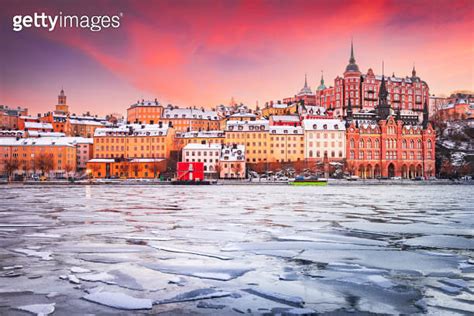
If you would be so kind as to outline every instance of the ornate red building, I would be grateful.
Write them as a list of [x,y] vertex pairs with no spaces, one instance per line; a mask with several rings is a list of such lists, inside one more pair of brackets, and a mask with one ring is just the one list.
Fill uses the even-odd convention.
[[[334,79],[334,87],[325,88],[323,78],[320,87],[315,92],[315,97],[316,105],[321,105],[328,109],[333,109],[335,117],[345,117],[349,99],[355,112],[362,110],[372,110],[376,107],[379,90],[381,84],[382,76],[375,75],[370,67],[365,75],[360,71],[355,59],[353,46],[351,42],[351,55],[342,78],[339,76]],[[402,77],[396,77],[394,74],[390,77],[385,77],[388,96],[388,100],[391,104],[393,109],[399,109],[403,112],[412,111],[419,114],[421,120],[424,102],[429,102],[429,88],[426,82],[418,78],[414,66],[410,76]]]
[[365,178],[386,178],[397,177],[408,178],[423,177],[427,178],[435,175],[435,146],[436,134],[428,120],[428,106],[426,100],[423,110],[423,124],[416,123],[411,116],[401,116],[401,110],[397,110],[396,115],[388,102],[388,92],[386,88],[384,77],[382,77],[379,93],[379,100],[372,120],[366,116],[353,114],[350,100],[347,109],[346,148],[346,167],[350,174]]

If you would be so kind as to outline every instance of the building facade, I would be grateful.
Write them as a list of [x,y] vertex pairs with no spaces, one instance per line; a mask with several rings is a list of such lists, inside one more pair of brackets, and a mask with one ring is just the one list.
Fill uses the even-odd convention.
[[199,162],[203,163],[203,170],[206,178],[217,178],[219,174],[219,162],[221,154],[222,144],[210,144],[190,143],[185,146],[182,151],[182,162]]
[[236,145],[227,145],[222,147],[220,159],[219,164],[219,177],[223,179],[241,179],[245,178],[246,172],[245,147],[244,145]]
[[315,161],[322,162],[325,156],[331,161],[341,161],[345,159],[346,155],[346,149],[345,122],[337,119],[309,119],[303,121],[305,150],[304,159],[311,161]]

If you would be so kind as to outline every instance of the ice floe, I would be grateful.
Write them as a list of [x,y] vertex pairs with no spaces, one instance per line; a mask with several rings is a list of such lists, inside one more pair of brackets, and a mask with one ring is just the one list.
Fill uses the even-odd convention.
[[20,310],[28,312],[34,314],[38,316],[44,316],[52,314],[55,310],[55,303],[50,303],[52,304],[38,304],[26,305],[17,307],[18,310]]
[[103,305],[119,309],[130,310],[152,309],[152,300],[145,298],[137,298],[123,293],[109,292],[103,292],[99,292],[88,294],[82,297],[83,299]]
[[18,249],[13,249],[13,251],[19,253],[24,254],[27,256],[37,257],[41,258],[41,260],[49,261],[54,259],[51,257],[52,253],[50,252],[45,251],[41,252],[42,251],[37,251],[30,249],[24,249],[16,248]]
[[252,294],[269,300],[288,305],[298,307],[303,307],[305,303],[304,304],[304,300],[300,297],[296,296],[290,296],[283,294],[256,288],[250,288],[242,290],[250,294]]
[[231,294],[230,292],[224,291],[218,289],[210,288],[206,288],[202,289],[198,289],[183,293],[177,295],[171,298],[160,300],[155,303],[160,304],[164,304],[184,302],[191,301],[218,298],[230,296]]

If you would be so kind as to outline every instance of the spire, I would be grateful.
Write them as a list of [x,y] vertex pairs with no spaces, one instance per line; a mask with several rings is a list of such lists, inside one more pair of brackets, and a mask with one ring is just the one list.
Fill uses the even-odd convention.
[[308,87],[307,82],[307,75],[305,72],[305,81],[304,88],[307,88]]
[[412,77],[416,77],[416,74],[415,63],[413,63],[412,76]]
[[426,129],[428,125],[429,121],[429,110],[428,105],[426,99],[425,101],[423,111],[423,120],[422,124],[424,129]]
[[325,82],[324,84],[323,70],[321,70],[321,75],[320,86],[316,89],[318,90],[322,90],[326,89]]
[[387,99],[388,95],[388,93],[385,82],[384,71],[384,63],[382,60],[382,78],[379,90],[379,102],[377,107],[377,111],[379,119],[387,119],[390,114],[390,106]]
[[351,55],[349,61],[349,63],[354,64],[355,62],[354,54],[353,45],[353,41],[351,38]]
[[351,102],[351,100],[349,97],[348,102],[348,103],[346,111],[346,127],[349,127],[353,119],[353,114]]
[[311,89],[308,85],[307,80],[307,75],[305,72],[305,81],[304,86],[300,91],[298,94],[299,95],[309,95],[313,94]]
[[346,72],[360,72],[358,65],[357,66],[356,61],[354,55],[353,42],[351,39],[351,55],[349,60],[349,64],[346,67],[345,73]]

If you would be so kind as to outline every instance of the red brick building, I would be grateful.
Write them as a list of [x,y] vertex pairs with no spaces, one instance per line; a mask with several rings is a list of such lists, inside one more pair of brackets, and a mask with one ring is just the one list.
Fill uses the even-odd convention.
[[[315,92],[316,105],[321,105],[328,109],[333,109],[335,117],[345,117],[349,99],[355,112],[362,110],[372,110],[376,108],[379,89],[381,84],[382,76],[375,75],[370,67],[365,75],[360,71],[355,59],[353,47],[351,42],[351,55],[348,64],[342,77],[339,76],[334,79],[334,87],[325,88],[323,78],[320,87]],[[385,77],[388,96],[388,100],[394,110],[413,111],[419,114],[421,120],[424,102],[429,102],[429,88],[426,82],[418,78],[414,66],[410,76],[402,77],[396,77],[394,74],[390,77]]]
[[358,116],[352,114],[351,102],[348,103],[346,137],[346,163],[347,171],[352,175],[356,175],[362,178],[390,178],[394,177],[409,178],[422,177],[427,178],[435,175],[435,148],[436,134],[428,120],[428,106],[426,100],[423,111],[423,123],[419,124],[409,117],[403,117],[398,109],[395,116],[387,99],[388,94],[383,77],[380,89],[378,105],[375,112],[375,119],[371,121],[354,119]]

